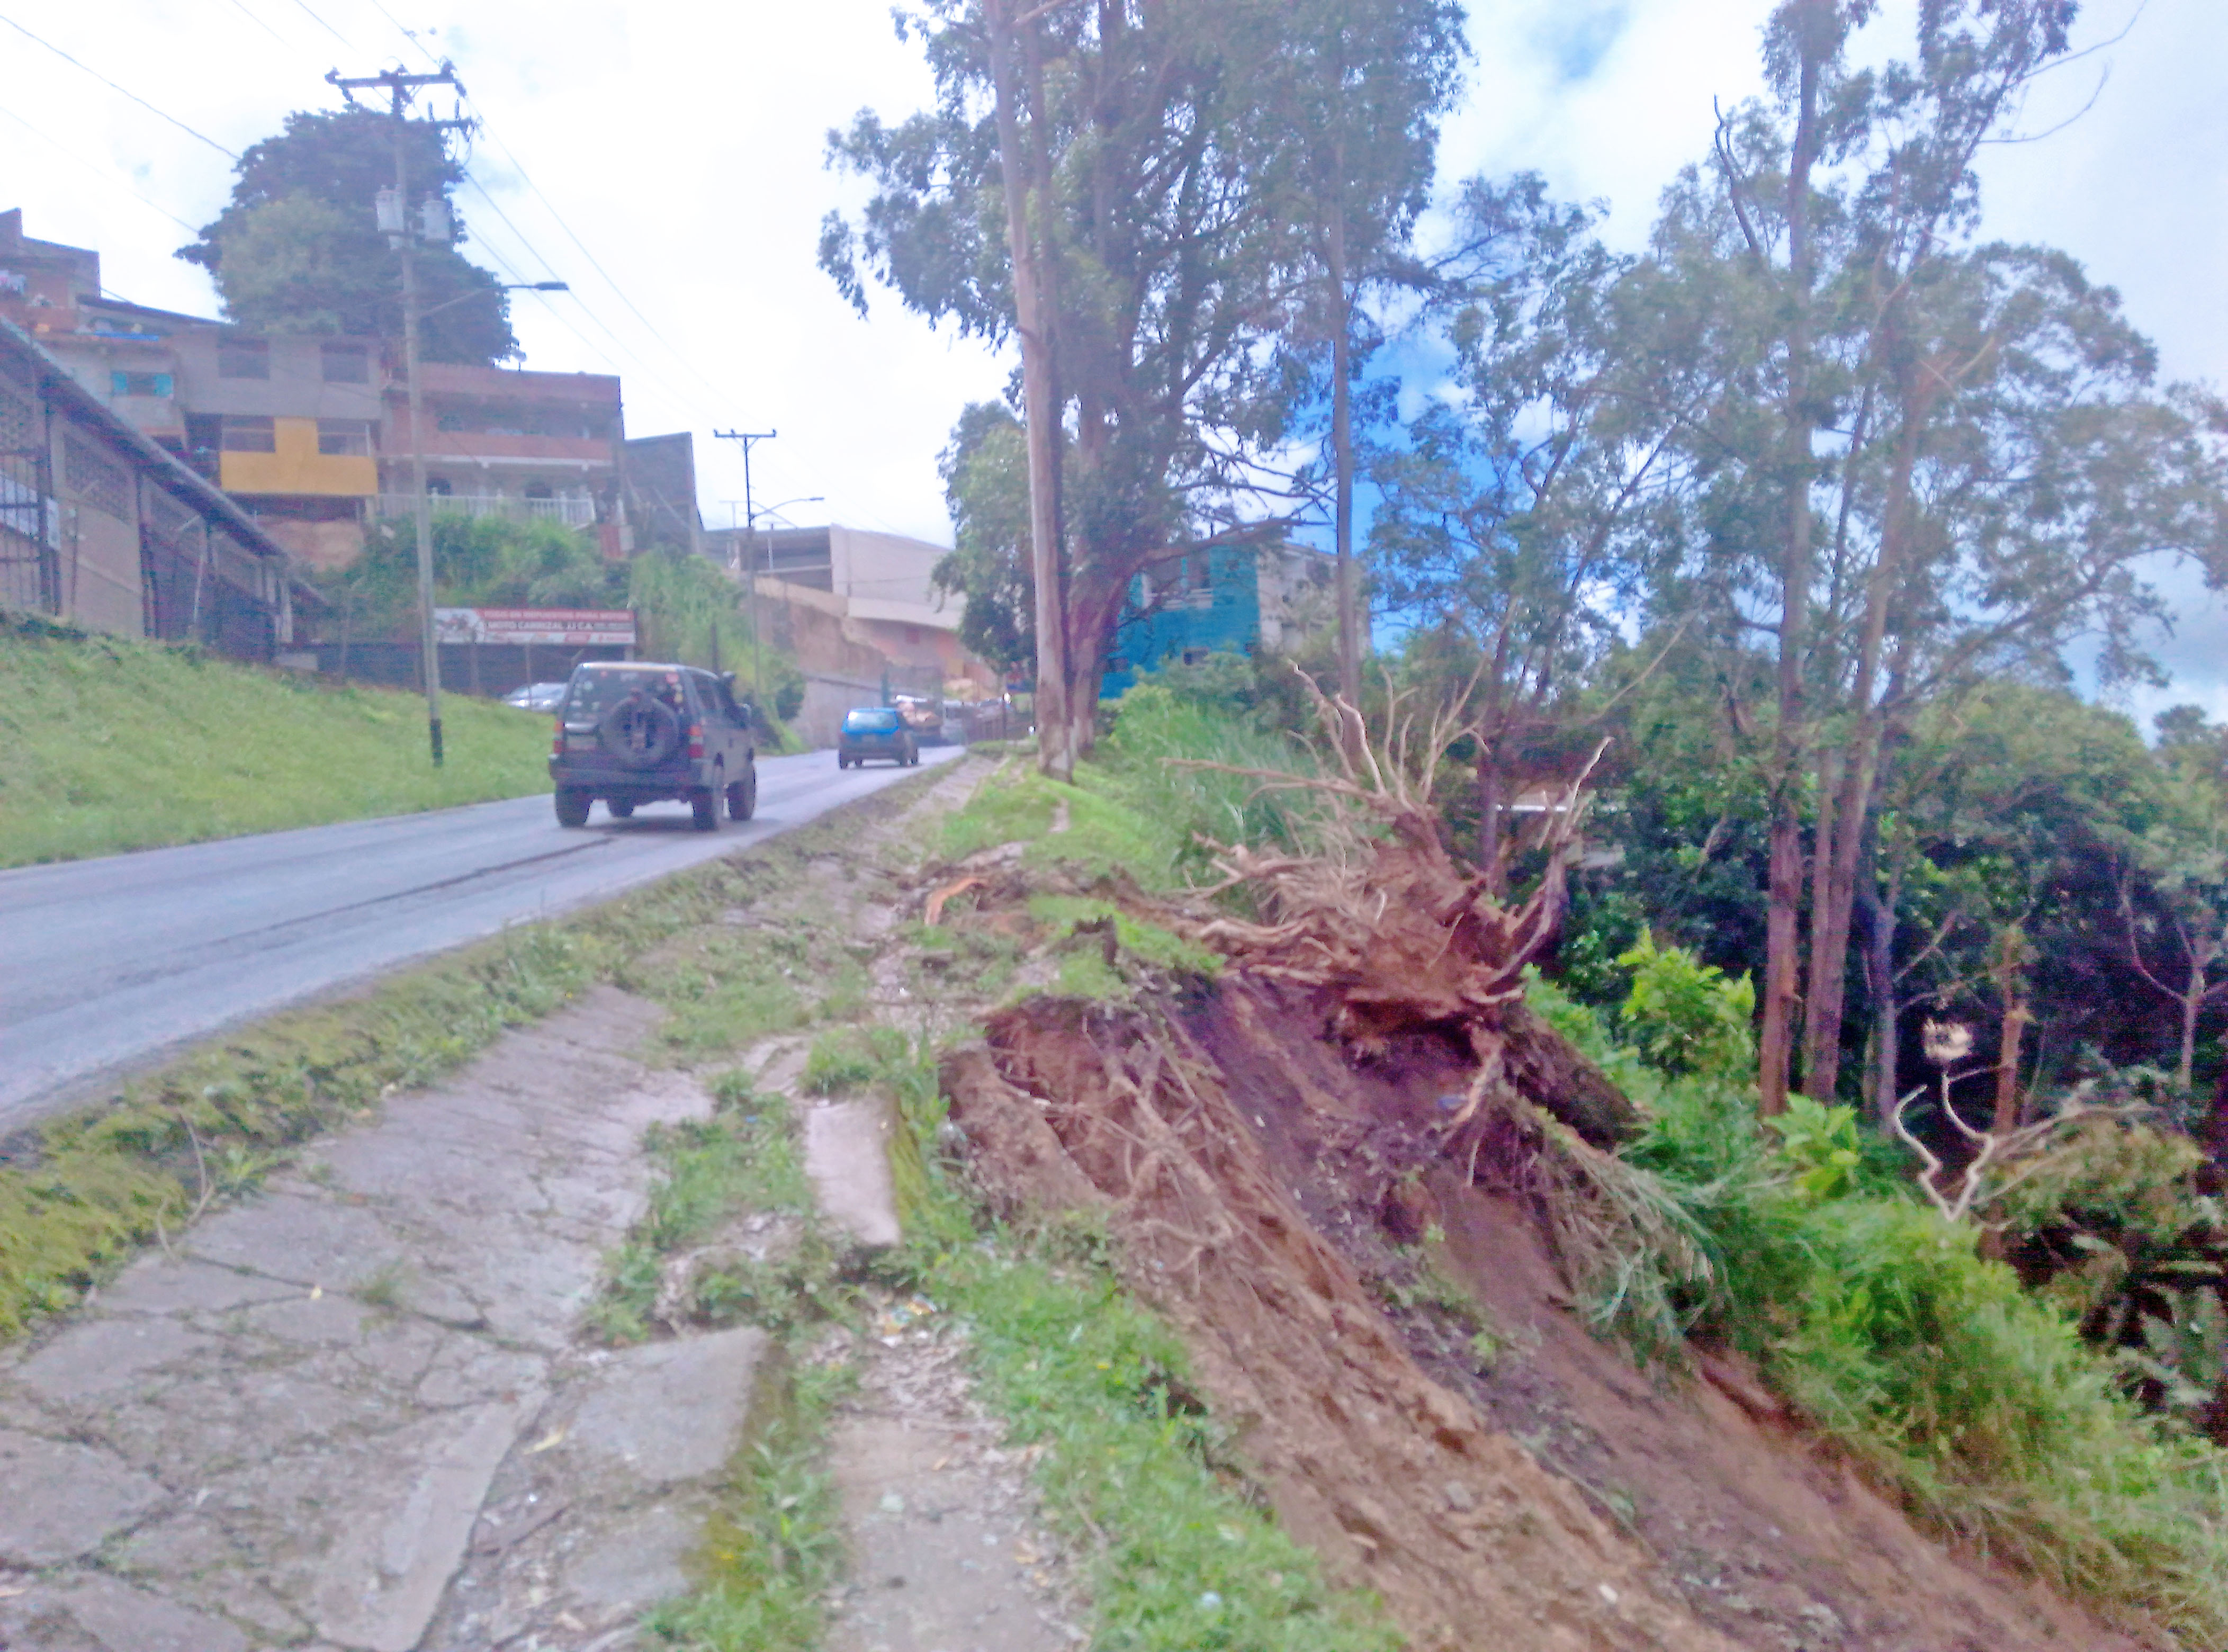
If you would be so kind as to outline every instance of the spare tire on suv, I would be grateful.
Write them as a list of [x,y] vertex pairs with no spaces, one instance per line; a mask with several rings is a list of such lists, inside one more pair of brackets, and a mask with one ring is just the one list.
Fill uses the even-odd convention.
[[628,769],[641,771],[656,768],[672,757],[679,742],[680,723],[673,709],[661,701],[637,692],[615,701],[599,720],[597,733],[599,746]]

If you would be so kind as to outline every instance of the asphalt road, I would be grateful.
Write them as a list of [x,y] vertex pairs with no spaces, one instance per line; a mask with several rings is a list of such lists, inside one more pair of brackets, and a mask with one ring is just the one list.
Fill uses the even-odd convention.
[[[907,772],[890,765],[840,772],[830,751],[763,760],[755,819],[700,835],[683,804],[648,805],[631,821],[608,821],[599,805],[585,830],[559,829],[547,796],[0,872],[0,1137],[66,1106],[117,1076],[219,1030],[503,929],[609,898],[631,887],[773,836],[881,789]],[[957,758],[957,747],[924,751],[925,764]]]

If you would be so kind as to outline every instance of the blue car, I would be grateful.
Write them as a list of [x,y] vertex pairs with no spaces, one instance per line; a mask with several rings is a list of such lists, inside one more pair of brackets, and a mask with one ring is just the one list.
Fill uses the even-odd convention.
[[847,714],[839,735],[837,752],[839,769],[862,764],[870,758],[889,760],[905,767],[919,764],[919,752],[915,740],[898,708],[887,707],[856,708]]

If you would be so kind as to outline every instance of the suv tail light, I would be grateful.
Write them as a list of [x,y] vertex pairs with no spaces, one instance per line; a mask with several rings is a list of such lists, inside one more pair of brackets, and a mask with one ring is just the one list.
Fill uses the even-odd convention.
[[563,718],[560,714],[555,720],[551,754],[553,758],[562,758],[566,753],[566,728]]
[[692,759],[701,759],[705,755],[702,725],[699,724],[690,724],[686,730],[689,755]]

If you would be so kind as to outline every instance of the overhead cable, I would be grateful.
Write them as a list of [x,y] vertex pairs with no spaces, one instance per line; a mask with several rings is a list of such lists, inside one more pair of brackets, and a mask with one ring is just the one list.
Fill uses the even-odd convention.
[[88,67],[67,52],[37,35],[7,16],[0,15],[0,21],[32,41],[180,130],[236,162],[241,158],[239,154]]
[[11,111],[0,106],[0,113],[59,150],[90,171],[191,234],[200,234],[198,227],[187,222],[123,182],[121,178],[80,155]]

